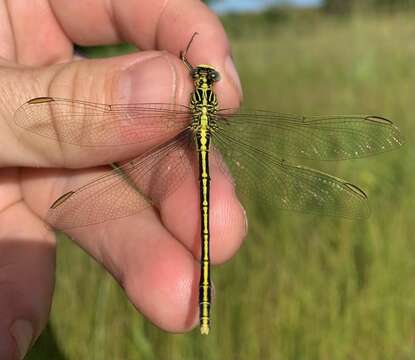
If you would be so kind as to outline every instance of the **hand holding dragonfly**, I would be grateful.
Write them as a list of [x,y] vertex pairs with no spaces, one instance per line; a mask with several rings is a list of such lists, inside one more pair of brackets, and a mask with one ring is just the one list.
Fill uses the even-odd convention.
[[[152,137],[138,126],[126,123],[121,133],[109,125],[105,135],[116,143],[116,137],[125,134],[141,141],[127,146],[102,148],[68,146],[19,132],[14,123],[14,114],[17,108],[28,99],[43,96],[84,99],[100,103],[124,103],[151,102],[187,104],[192,88],[187,69],[177,56],[193,31],[199,31],[201,41],[195,42],[188,57],[193,63],[208,62],[216,65],[223,77],[217,88],[219,100],[223,107],[237,107],[240,100],[240,84],[229,56],[229,47],[223,30],[217,18],[201,3],[194,1],[177,1],[173,4],[165,1],[143,1],[105,2],[97,0],[86,2],[65,2],[51,1],[46,5],[13,2],[7,14],[2,12],[2,21],[10,27],[2,28],[0,108],[0,168],[0,290],[0,358],[8,359],[23,355],[38,336],[47,322],[53,289],[54,275],[55,240],[52,232],[45,231],[44,217],[51,203],[62,194],[101,174],[108,163],[121,161],[137,156],[164,139]],[[186,331],[197,323],[197,299],[191,295],[198,287],[199,218],[196,177],[189,176],[185,184],[161,204],[159,214],[151,208],[134,216],[88,228],[79,228],[68,232],[83,249],[105,266],[124,288],[129,298],[142,313],[157,325],[169,331]],[[215,263],[225,261],[237,250],[245,232],[244,215],[227,178],[213,168],[211,172],[215,177],[211,207],[212,259]],[[108,44],[127,40],[145,51],[125,56],[98,60],[84,60],[73,54],[73,44],[86,45]],[[75,136],[82,136],[82,123],[73,121],[71,130]],[[40,119],[39,127],[54,127],[45,119]],[[194,13],[200,22],[193,29],[194,21]]]

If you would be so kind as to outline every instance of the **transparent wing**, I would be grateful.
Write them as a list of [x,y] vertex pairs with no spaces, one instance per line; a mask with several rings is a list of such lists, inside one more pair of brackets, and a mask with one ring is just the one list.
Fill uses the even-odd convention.
[[61,230],[95,224],[135,214],[152,205],[158,206],[160,202],[177,189],[185,177],[192,173],[195,153],[189,131],[184,131],[170,141],[132,160],[117,165],[115,169],[109,170],[103,175],[83,186],[67,193],[58,198],[51,207],[47,215],[47,221],[54,227]]
[[321,116],[307,117],[263,111],[257,111],[225,109],[218,111],[215,117],[218,127],[218,131],[228,136],[240,133],[245,143],[281,158],[299,158],[321,160],[336,160],[358,158],[392,150],[403,144],[402,136],[396,126],[389,120],[378,116],[362,115],[328,116]]
[[[365,193],[357,187],[343,180],[306,167],[292,165],[284,160],[280,160],[249,143],[245,143],[239,138],[239,134],[233,136],[221,133],[216,133],[214,139],[215,146],[219,151],[226,164],[226,168],[231,174],[236,185],[237,193],[243,198],[253,198],[258,199],[266,206],[284,209],[350,218],[366,218],[370,213]],[[214,156],[214,161],[219,161],[218,156]]]
[[42,97],[29,100],[16,111],[14,120],[16,125],[35,134],[64,143],[86,146],[104,146],[125,145],[158,138],[170,138],[188,126],[190,119],[190,112],[188,107],[182,105],[157,103],[122,105],[108,105],[76,100],[46,97]]

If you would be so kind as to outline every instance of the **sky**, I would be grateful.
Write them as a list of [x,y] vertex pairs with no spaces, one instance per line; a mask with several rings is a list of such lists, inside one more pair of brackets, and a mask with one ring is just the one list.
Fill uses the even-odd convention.
[[222,13],[231,11],[234,12],[255,11],[259,11],[282,2],[282,3],[299,6],[315,6],[320,4],[322,2],[319,0],[285,0],[281,1],[275,0],[215,0],[209,6],[217,12]]

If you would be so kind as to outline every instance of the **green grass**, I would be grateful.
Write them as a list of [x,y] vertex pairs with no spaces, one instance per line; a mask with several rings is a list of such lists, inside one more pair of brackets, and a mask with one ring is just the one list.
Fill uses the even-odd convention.
[[360,185],[370,195],[373,216],[367,221],[359,222],[279,211],[275,209],[249,211],[250,234],[238,255],[226,264],[215,268],[213,273],[216,289],[216,300],[213,310],[213,331],[209,337],[201,337],[197,330],[189,334],[173,335],[157,329],[135,311],[111,277],[67,239],[59,239],[56,291],[49,328],[28,359],[102,359],[188,360],[192,359],[267,360],[391,360],[406,360],[415,358],[415,244],[413,240],[415,231],[415,160],[412,144],[415,128],[414,76],[415,53],[413,16],[400,14],[392,16],[356,16],[352,18],[324,18],[310,22],[290,21],[240,35],[232,41],[234,57],[241,75],[247,106],[292,113],[319,114],[370,113],[384,115],[398,123],[406,137],[407,145],[402,150],[367,159],[335,163],[307,163]]

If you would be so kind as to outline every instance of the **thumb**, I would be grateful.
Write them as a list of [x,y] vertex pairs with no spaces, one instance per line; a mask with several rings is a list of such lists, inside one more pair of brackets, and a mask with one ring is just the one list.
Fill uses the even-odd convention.
[[[0,75],[3,85],[0,90],[0,163],[0,167],[11,166],[52,167],[82,167],[105,164],[135,156],[152,146],[172,136],[172,131],[178,132],[184,125],[185,118],[182,114],[183,123],[176,121],[176,128],[162,126],[161,122],[168,121],[168,111],[174,109],[172,103],[187,104],[191,86],[186,69],[179,59],[165,52],[150,51],[105,59],[90,59],[38,68],[25,68],[0,66]],[[143,106],[128,107],[120,105],[110,106],[102,104],[132,104],[135,103],[165,103],[159,106],[159,115],[155,116],[154,112],[143,113]],[[77,103],[62,99],[79,99]],[[29,100],[38,97],[42,99]]]

